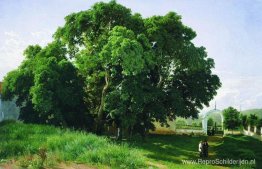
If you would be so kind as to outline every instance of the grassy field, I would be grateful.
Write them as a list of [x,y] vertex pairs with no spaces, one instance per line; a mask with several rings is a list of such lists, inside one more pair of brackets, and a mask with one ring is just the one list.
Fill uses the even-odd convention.
[[222,142],[217,142],[215,146],[214,145],[214,150],[219,158],[223,159],[227,158],[232,159],[243,159],[250,160],[255,159],[257,164],[256,167],[260,169],[261,167],[262,169],[262,142],[254,138],[246,136],[240,135],[230,135],[223,138]]
[[207,137],[201,136],[197,136],[169,135],[150,135],[145,142],[139,140],[130,142],[128,143],[132,145],[138,149],[140,149],[145,157],[148,164],[155,168],[167,169],[172,168],[176,169],[177,168],[199,169],[204,168],[210,169],[217,168],[225,168],[219,166],[201,165],[183,164],[182,160],[197,160],[199,155],[198,152],[198,143],[203,140]]
[[[205,136],[169,135],[150,135],[144,142],[139,138],[132,140],[119,143],[115,142],[104,137],[98,137],[94,135],[85,133],[55,128],[54,127],[38,125],[31,125],[19,123],[6,123],[0,123],[0,157],[3,166],[12,161],[15,165],[27,168],[40,168],[43,166],[46,168],[69,168],[71,169],[76,168],[87,169],[96,168],[156,168],[165,169],[190,168],[194,169],[201,168],[212,169],[221,168],[254,168],[254,166],[247,165],[239,167],[238,165],[230,166],[207,165],[191,164],[183,164],[183,160],[198,160],[198,145],[199,141],[205,139]],[[218,136],[208,137],[210,148],[210,157],[207,159],[251,159],[256,158],[257,168],[262,168],[262,142],[249,137],[239,135],[237,136],[227,136],[223,138]]]
[[79,132],[55,128],[55,127],[39,125],[33,125],[10,122],[2,122],[0,125],[0,158],[3,163],[8,159],[12,159],[16,164],[25,168],[30,168],[53,167],[66,161],[76,163],[88,164],[89,166],[101,168],[142,168],[145,166],[144,159],[140,152],[134,148],[130,148],[127,144],[117,144],[104,137],[99,137],[92,134],[87,134],[83,132]]
[[[150,135],[146,142],[139,141],[133,142],[135,141],[129,142],[135,147],[141,150],[146,159],[150,165],[155,166],[155,168],[175,168],[193,168],[191,169],[200,168],[252,168],[256,167],[253,165],[226,165],[222,166],[214,165],[205,165],[187,164],[183,164],[183,160],[198,160],[198,155],[197,146],[200,140],[207,138],[203,136],[169,135]],[[209,159],[213,160],[220,159],[244,159],[251,160],[255,159],[257,164],[256,168],[262,168],[262,142],[254,139],[253,138],[240,135],[235,136],[228,136],[224,137],[218,136],[207,137],[210,146],[209,153]]]

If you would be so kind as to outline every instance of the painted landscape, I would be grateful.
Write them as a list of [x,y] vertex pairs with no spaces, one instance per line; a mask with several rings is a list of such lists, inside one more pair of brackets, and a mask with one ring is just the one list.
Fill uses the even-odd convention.
[[50,0],[44,1],[4,1],[0,1],[0,157],[0,169],[151,169],[225,169],[229,168],[262,169],[262,99],[261,54],[262,3],[258,0],[252,3],[245,1],[210,1],[204,0],[193,2],[179,0],[171,1],[126,1],[122,0],[98,1],[71,0],[55,1]]

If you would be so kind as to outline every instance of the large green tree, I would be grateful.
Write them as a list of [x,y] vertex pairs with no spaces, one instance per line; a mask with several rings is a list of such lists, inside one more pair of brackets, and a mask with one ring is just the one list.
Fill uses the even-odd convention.
[[193,44],[192,40],[196,37],[196,33],[190,28],[183,24],[180,16],[172,11],[163,16],[154,16],[147,18],[142,18],[140,14],[133,14],[131,10],[113,1],[108,3],[101,2],[95,4],[88,10],[68,15],[65,19],[65,25],[58,28],[54,35],[54,41],[42,49],[40,46],[29,46],[25,51],[26,58],[19,68],[9,73],[4,80],[4,95],[6,99],[16,98],[18,106],[22,107],[20,117],[30,122],[46,122],[54,124],[77,125],[81,126],[88,120],[83,117],[95,116],[97,133],[102,133],[105,124],[109,125],[116,124],[119,130],[118,136],[121,140],[123,129],[128,129],[130,136],[135,130],[145,136],[149,129],[154,129],[154,122],[159,122],[163,125],[168,125],[167,120],[173,120],[178,116],[195,118],[204,105],[208,106],[209,101],[216,95],[216,91],[221,85],[218,77],[211,72],[214,67],[214,60],[208,57],[204,47],[198,47]]
[[216,91],[221,85],[218,77],[211,72],[214,67],[214,59],[208,58],[204,47],[197,47],[191,42],[197,35],[192,29],[182,24],[180,16],[173,12],[168,13],[164,16],[155,16],[143,19],[139,14],[132,14],[131,10],[113,1],[107,3],[101,2],[96,4],[89,10],[71,14],[65,18],[66,22],[64,26],[59,28],[55,34],[55,39],[61,41],[69,50],[70,57],[75,58],[77,67],[86,80],[85,85],[86,94],[85,101],[90,106],[90,111],[97,115],[98,128],[102,127],[105,119],[109,118],[116,122],[119,126],[132,129],[136,128],[144,132],[153,127],[152,122],[157,121],[164,125],[168,119],[173,120],[178,116],[187,117],[196,117],[199,110],[211,100],[216,95]]

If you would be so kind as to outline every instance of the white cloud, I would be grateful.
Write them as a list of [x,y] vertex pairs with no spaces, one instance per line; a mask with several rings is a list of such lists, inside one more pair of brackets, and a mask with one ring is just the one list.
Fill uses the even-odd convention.
[[39,31],[37,32],[31,32],[31,34],[33,37],[37,37],[38,38],[42,36],[43,36],[44,32]]
[[47,43],[52,41],[52,34],[54,33],[48,30],[41,30],[39,31],[34,31],[30,33],[30,38],[29,43],[32,44],[36,44],[36,43],[43,46],[47,44]]
[[24,41],[18,33],[13,31],[4,32],[4,34],[3,40],[0,44],[1,45],[0,50],[0,79],[2,79],[5,74],[11,70],[15,68],[19,65],[22,60],[22,55],[25,43]]
[[7,31],[9,32],[4,32],[4,35],[8,37],[14,38],[15,36],[17,38],[19,36],[16,32],[12,31]]
[[3,35],[2,40],[0,43],[0,79],[1,81],[6,74],[6,73],[18,67],[24,58],[23,53],[23,52],[28,45],[39,44],[43,46],[52,40],[51,39],[52,35],[50,31],[40,30],[42,31],[37,31],[29,33],[25,32],[21,33],[14,31],[8,31],[4,32],[4,37]]
[[257,108],[262,108],[262,76],[239,76],[231,74],[232,75],[229,74],[225,76],[221,76],[221,80],[223,84],[221,88],[218,90],[218,94],[217,95],[210,103],[210,107],[208,108],[204,108],[203,111],[207,111],[213,108],[216,101],[217,105],[217,108],[221,110],[230,106],[232,106],[238,109],[241,107],[242,110],[246,109]]

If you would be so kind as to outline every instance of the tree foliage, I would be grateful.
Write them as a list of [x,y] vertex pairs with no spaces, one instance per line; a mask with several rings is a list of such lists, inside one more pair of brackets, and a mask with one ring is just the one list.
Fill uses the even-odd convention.
[[232,130],[232,133],[235,128],[236,130],[236,127],[239,127],[241,123],[240,116],[240,112],[234,108],[232,107],[230,107],[226,109],[223,112],[224,120],[224,124],[225,128]]
[[258,119],[257,121],[257,125],[258,131],[261,131],[262,125],[262,119]]
[[247,119],[248,125],[252,126],[252,127],[257,125],[258,123],[258,119],[257,115],[253,114],[250,114]]
[[207,124],[209,126],[213,126],[214,124],[214,120],[211,118],[209,118]]
[[21,107],[20,118],[26,122],[48,123],[49,124],[69,126],[84,127],[86,116],[84,115],[83,88],[83,82],[79,76],[76,69],[66,57],[66,50],[59,42],[53,42],[42,49],[40,46],[30,46],[24,51],[25,59],[19,67],[18,69],[8,73],[4,80],[3,87],[3,98],[6,100],[10,100],[16,97],[16,104]]
[[240,117],[241,121],[241,125],[245,128],[247,127],[248,123],[248,116],[246,115],[241,114]]
[[[82,119],[83,111],[90,115],[94,115],[96,119],[96,129],[100,134],[104,125],[116,124],[121,129],[129,129],[131,134],[134,130],[140,131],[143,135],[150,129],[154,128],[153,122],[157,121],[162,125],[168,125],[167,120],[173,120],[178,116],[195,118],[204,105],[208,106],[209,101],[216,95],[216,91],[221,85],[218,77],[211,72],[214,67],[214,60],[208,57],[204,47],[196,47],[192,41],[197,35],[193,30],[182,23],[181,17],[174,12],[170,12],[163,16],[154,16],[147,18],[142,18],[140,14],[133,14],[131,10],[113,1],[107,3],[102,2],[94,4],[89,10],[73,13],[65,17],[65,25],[58,28],[54,35],[54,42],[43,49],[39,46],[30,46],[25,51],[26,59],[17,70],[10,72],[4,80],[5,98],[17,97],[17,104],[25,109],[25,112],[38,112],[33,115],[23,119],[40,120],[39,115],[45,120],[51,117],[52,123],[74,123],[75,117]],[[21,112],[21,117],[25,116]]]

